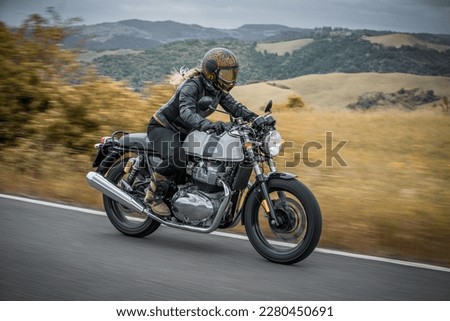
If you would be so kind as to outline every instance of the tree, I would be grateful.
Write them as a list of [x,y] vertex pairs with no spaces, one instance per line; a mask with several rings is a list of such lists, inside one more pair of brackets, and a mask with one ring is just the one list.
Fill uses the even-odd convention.
[[[19,139],[35,133],[28,125],[35,115],[47,111],[53,104],[53,94],[60,83],[67,80],[77,72],[79,66],[74,58],[73,53],[61,49],[60,45],[66,34],[64,28],[50,24],[49,20],[35,14],[27,19],[17,31],[12,31],[0,22],[0,41],[2,45],[0,49],[0,69],[2,73],[0,80],[0,148],[16,144]],[[49,9],[50,13],[54,12]]]

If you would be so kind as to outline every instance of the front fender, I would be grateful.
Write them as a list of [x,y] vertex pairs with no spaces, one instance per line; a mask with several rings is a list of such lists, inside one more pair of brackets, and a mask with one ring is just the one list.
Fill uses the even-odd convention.
[[[241,224],[243,225],[245,224],[245,220],[244,218],[245,216],[243,212],[247,206],[247,202],[249,198],[253,193],[257,193],[260,191],[258,188],[262,182],[256,181],[250,188],[246,195],[242,206],[240,210],[241,220]],[[273,172],[268,175],[267,176],[265,182],[269,185],[271,180],[278,179],[289,180],[294,179],[298,176],[296,175],[291,173],[285,172]]]
[[278,178],[286,180],[295,179],[293,178],[299,177],[296,175],[291,173],[285,172],[273,172],[268,175],[268,180]]

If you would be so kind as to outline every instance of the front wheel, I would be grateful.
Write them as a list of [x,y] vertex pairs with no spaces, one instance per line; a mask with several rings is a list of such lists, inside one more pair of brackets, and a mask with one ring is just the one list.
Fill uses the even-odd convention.
[[266,182],[269,194],[278,223],[274,223],[267,211],[268,207],[262,192],[259,187],[255,187],[247,199],[245,210],[245,227],[248,238],[257,252],[270,261],[283,264],[292,264],[303,260],[312,253],[320,239],[322,224],[321,212],[317,201],[311,191],[303,184],[295,179],[271,179]]

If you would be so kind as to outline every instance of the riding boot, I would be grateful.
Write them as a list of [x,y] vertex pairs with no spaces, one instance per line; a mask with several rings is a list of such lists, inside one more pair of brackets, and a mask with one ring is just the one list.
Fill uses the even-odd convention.
[[146,195],[143,201],[149,205],[153,213],[162,216],[170,216],[170,210],[168,206],[164,203],[163,198],[167,190],[168,186],[168,181],[166,177],[158,173],[154,172],[152,176],[151,181],[149,186],[146,190]]

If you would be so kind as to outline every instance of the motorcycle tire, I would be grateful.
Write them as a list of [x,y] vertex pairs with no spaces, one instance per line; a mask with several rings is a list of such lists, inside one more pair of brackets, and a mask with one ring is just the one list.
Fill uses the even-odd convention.
[[[134,212],[123,205],[108,197],[103,194],[103,201],[105,210],[110,221],[117,230],[126,235],[129,236],[142,238],[156,231],[160,224],[160,223],[141,213]],[[126,164],[126,160],[120,162],[115,165],[107,172],[106,177],[107,179],[116,184],[127,174],[124,171],[124,164]]]
[[269,261],[282,264],[293,264],[303,260],[312,253],[319,241],[322,228],[322,219],[319,204],[310,190],[303,184],[295,179],[283,179],[275,178],[267,181],[268,192],[279,224],[274,223],[267,211],[267,204],[260,188],[256,187],[250,194],[247,200],[245,210],[245,227],[248,238],[256,251]]

